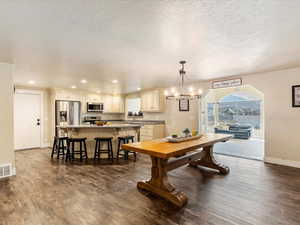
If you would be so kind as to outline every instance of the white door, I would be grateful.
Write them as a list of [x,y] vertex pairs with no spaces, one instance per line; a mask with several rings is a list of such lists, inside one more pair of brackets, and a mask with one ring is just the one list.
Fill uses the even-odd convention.
[[39,94],[24,93],[20,93],[16,92],[14,99],[14,131],[15,145],[15,149],[21,149],[40,148],[41,146],[41,95]]

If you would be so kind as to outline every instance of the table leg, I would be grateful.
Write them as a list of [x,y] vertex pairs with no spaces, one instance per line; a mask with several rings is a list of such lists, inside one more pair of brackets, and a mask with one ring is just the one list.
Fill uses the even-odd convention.
[[148,191],[161,197],[169,201],[174,204],[178,207],[182,207],[186,204],[188,200],[186,196],[183,192],[177,191],[176,191],[175,187],[170,184],[168,180],[168,177],[166,167],[168,160],[169,159],[163,159],[155,157],[151,157],[152,161],[152,176],[150,181],[143,182],[139,182],[137,186],[140,189]]
[[198,166],[202,166],[218,170],[220,173],[225,175],[229,173],[230,169],[226,166],[222,164],[217,162],[214,157],[213,152],[213,145],[209,146],[207,146],[203,148],[203,150],[205,153],[205,155],[199,160],[194,161],[190,163],[190,166],[194,166],[194,167]]

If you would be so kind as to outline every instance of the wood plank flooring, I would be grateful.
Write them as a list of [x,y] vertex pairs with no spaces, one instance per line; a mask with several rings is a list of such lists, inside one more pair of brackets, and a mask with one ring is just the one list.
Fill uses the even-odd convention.
[[0,225],[144,225],[198,225],[202,224],[217,225],[300,225],[300,169],[264,164],[262,162],[223,156],[216,157],[231,168],[231,173],[227,176],[220,176],[211,171],[187,167],[183,167],[170,173],[170,181],[179,189],[185,192],[189,198],[189,204],[180,211],[168,203],[155,197],[139,192],[136,187],[136,182],[150,178],[150,160],[146,157],[140,155],[137,163],[131,162],[120,165],[99,165],[91,163],[87,165],[76,163],[72,165],[67,165],[61,161],[50,160],[50,150],[32,150],[17,152],[17,176],[7,180],[0,180]]

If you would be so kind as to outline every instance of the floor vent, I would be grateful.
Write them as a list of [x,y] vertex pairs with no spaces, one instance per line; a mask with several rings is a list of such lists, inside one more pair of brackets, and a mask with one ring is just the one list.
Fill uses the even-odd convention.
[[13,175],[12,172],[12,165],[10,164],[6,164],[4,165],[0,165],[0,179],[3,178],[8,177]]

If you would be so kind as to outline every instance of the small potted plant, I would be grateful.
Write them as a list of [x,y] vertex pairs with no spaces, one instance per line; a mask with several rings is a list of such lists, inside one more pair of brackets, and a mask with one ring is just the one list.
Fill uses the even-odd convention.
[[191,131],[187,128],[184,130],[183,131],[183,132],[185,136],[185,137],[189,137],[191,135]]
[[174,138],[178,138],[178,135],[176,134],[172,134],[171,137]]

